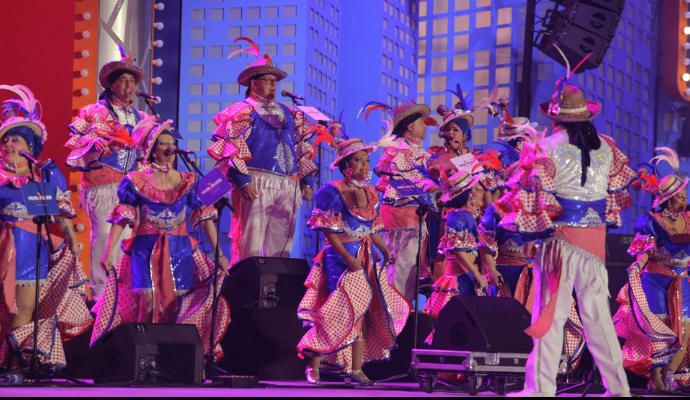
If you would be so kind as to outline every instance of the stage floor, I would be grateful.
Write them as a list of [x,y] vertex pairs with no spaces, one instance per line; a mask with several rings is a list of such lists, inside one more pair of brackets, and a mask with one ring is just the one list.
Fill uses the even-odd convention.
[[[450,396],[471,397],[468,393],[455,389],[439,388],[432,393],[425,393],[416,383],[384,383],[371,387],[364,388],[338,383],[332,383],[326,382],[319,386],[314,386],[298,381],[262,381],[259,388],[234,388],[203,386],[185,387],[115,387],[88,385],[80,386],[63,384],[32,386],[0,386],[0,397],[35,397],[39,398],[50,397],[321,397],[325,398],[334,397],[445,397]],[[501,397],[490,391],[486,391],[472,397]],[[641,392],[634,393],[643,397],[661,397],[649,393]],[[564,394],[558,397],[580,397],[580,393]],[[589,395],[595,397],[601,397],[601,393]]]

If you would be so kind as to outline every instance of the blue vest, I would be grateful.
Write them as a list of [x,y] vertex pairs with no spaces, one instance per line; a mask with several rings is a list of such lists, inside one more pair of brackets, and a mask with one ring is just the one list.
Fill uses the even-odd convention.
[[254,110],[251,115],[253,123],[252,132],[247,140],[247,144],[252,154],[252,159],[246,164],[250,168],[259,169],[282,175],[292,175],[298,172],[297,156],[295,149],[295,122],[288,107],[281,104],[277,104],[282,108],[285,117],[282,122],[266,120],[258,113]]
[[[140,156],[140,153],[134,145],[133,147],[125,147],[118,151],[110,154],[101,158],[100,161],[103,166],[108,167],[125,174],[135,169],[136,169],[137,161]],[[109,102],[104,99],[99,102],[108,109],[112,117],[115,121],[119,121],[117,115]],[[139,111],[133,106],[131,107],[137,124],[141,121],[142,117]],[[131,133],[135,127],[128,124],[122,126],[131,134]]]

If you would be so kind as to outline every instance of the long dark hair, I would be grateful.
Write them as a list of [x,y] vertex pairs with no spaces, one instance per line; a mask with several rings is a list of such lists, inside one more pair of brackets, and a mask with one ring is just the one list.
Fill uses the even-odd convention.
[[579,122],[561,122],[558,124],[566,129],[569,139],[569,143],[577,147],[581,150],[581,163],[582,167],[581,182],[581,186],[585,185],[587,178],[587,172],[591,162],[590,152],[593,150],[598,150],[601,146],[601,140],[594,125],[589,121],[581,121]]

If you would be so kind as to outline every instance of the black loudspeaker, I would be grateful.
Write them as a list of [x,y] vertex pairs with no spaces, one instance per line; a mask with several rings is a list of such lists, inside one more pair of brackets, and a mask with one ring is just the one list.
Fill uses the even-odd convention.
[[544,18],[543,28],[537,33],[536,46],[545,54],[564,66],[565,62],[553,44],[561,48],[573,67],[589,53],[593,53],[576,72],[580,72],[597,67],[603,62],[606,53],[614,36],[624,4],[622,0],[595,1],[591,0],[568,0],[556,3],[556,8],[547,11]]
[[265,257],[250,257],[239,262],[232,267],[230,275],[225,282],[221,293],[229,300],[232,315],[230,325],[222,343],[225,355],[220,365],[233,374],[258,376],[259,379],[288,379],[303,378],[305,362],[297,357],[296,346],[305,331],[297,317],[297,308],[305,292],[304,283],[309,272],[309,267],[305,259],[296,259]]
[[441,311],[438,318],[431,348],[438,349],[498,353],[530,353],[533,345],[532,340],[524,331],[530,324],[531,317],[525,308],[515,299],[503,297],[475,296],[454,296]]
[[619,306],[616,300],[618,294],[621,288],[626,284],[628,279],[627,274],[627,269],[636,259],[628,254],[627,250],[635,235],[627,234],[607,234],[606,241],[606,266],[608,274],[608,284],[610,296],[609,300],[612,316]]
[[117,327],[103,337],[92,349],[91,367],[93,372],[93,378],[96,383],[113,382],[127,384],[139,383],[174,384],[201,384],[203,380],[203,351],[200,337],[194,325],[170,324],[128,323]]

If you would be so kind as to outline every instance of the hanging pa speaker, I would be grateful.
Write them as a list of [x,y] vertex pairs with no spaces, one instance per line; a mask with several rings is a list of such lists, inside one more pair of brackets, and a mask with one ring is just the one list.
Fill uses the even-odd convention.
[[608,1],[580,0],[557,1],[555,8],[546,12],[542,29],[537,34],[536,45],[542,52],[562,65],[566,65],[554,44],[558,46],[565,54],[572,66],[578,63],[588,54],[593,53],[576,72],[583,72],[584,70],[596,68],[603,62],[607,51],[614,36],[625,1],[612,0]]

